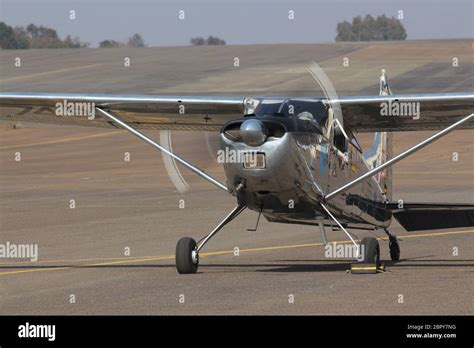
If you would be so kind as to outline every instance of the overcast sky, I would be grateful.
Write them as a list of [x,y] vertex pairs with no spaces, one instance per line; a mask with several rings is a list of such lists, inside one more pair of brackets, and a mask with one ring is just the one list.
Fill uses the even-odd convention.
[[[253,0],[104,0],[0,0],[0,19],[11,26],[24,25],[32,23],[44,25],[56,29],[62,38],[70,34],[90,43],[93,48],[103,39],[125,40],[134,33],[141,33],[148,46],[165,46],[188,45],[190,37],[214,35],[225,39],[228,44],[333,42],[336,35],[336,24],[343,20],[351,20],[354,16],[370,14],[374,16],[384,14],[388,16],[398,16],[399,10],[403,11],[403,22],[408,34],[408,39],[465,38],[473,38],[473,0],[345,0]],[[69,19],[69,10],[76,10],[76,20]],[[185,10],[185,20],[180,20],[178,16],[180,10]],[[289,10],[294,11],[295,20],[288,20]]]

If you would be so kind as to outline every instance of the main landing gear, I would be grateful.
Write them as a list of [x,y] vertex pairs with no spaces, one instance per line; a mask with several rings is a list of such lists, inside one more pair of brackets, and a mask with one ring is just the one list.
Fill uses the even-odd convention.
[[[325,210],[328,215],[340,228],[349,238],[358,250],[359,256],[359,263],[351,265],[351,269],[352,273],[376,273],[385,269],[380,260],[380,248],[378,240],[374,237],[364,237],[358,245],[350,234],[334,216],[324,204],[320,203],[322,208]],[[389,233],[387,229],[384,230],[389,237],[389,244],[391,259],[394,261],[398,261],[400,257],[400,249],[397,238]],[[325,235],[322,239],[325,240]]]
[[[364,257],[363,262],[380,264],[380,249],[379,244],[376,238],[372,237],[366,237],[362,239],[360,245],[364,245]],[[389,233],[387,229],[383,229],[389,238],[389,247],[391,259],[393,261],[400,261],[400,247],[397,237]]]
[[[351,266],[352,273],[376,273],[385,269],[384,265],[380,262],[380,248],[378,240],[374,237],[369,236],[362,239],[360,243],[362,258],[359,263]],[[389,236],[389,246],[391,259],[394,261],[398,261],[400,258],[400,247],[397,238],[393,235],[392,235],[385,229],[386,234]]]
[[370,236],[362,239],[359,245],[359,256],[358,263],[351,265],[351,273],[356,274],[376,274],[379,272],[383,272],[385,268],[380,259],[380,248],[378,240],[374,237]]
[[361,262],[369,264],[373,264],[377,267],[380,267],[381,264],[380,259],[380,248],[379,243],[377,239],[369,236],[370,237],[365,237],[361,240],[360,244],[363,260],[362,258]]
[[[362,253],[363,259],[360,261],[363,263],[375,265],[376,269],[383,268],[380,259],[380,248],[378,240],[374,237],[365,237],[361,240],[360,245],[362,249]],[[389,233],[387,229],[385,229],[385,233],[389,236],[389,247],[391,259],[392,261],[396,261],[400,260],[400,248],[398,240],[395,236]]]
[[391,259],[393,261],[399,261],[400,259],[400,247],[398,241],[398,239],[393,235],[389,233],[387,229],[385,229],[385,233],[388,235],[389,239],[389,247]]
[[220,230],[228,223],[238,216],[246,207],[245,205],[238,205],[205,237],[197,243],[194,239],[187,237],[181,238],[178,242],[176,248],[175,261],[176,259],[176,267],[179,274],[191,274],[196,273],[199,265],[199,252],[206,243]]

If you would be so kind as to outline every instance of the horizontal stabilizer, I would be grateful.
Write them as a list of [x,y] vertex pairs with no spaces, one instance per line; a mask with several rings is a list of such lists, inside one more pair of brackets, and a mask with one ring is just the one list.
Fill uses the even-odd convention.
[[404,203],[401,209],[397,203],[388,203],[387,208],[391,210],[393,215],[400,224],[408,231],[426,230],[465,227],[469,227],[474,226],[474,205],[470,204],[431,203]]

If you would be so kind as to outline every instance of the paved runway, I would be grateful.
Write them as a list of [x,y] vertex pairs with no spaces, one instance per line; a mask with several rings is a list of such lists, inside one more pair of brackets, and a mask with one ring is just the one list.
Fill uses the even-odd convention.
[[[354,275],[346,273],[352,261],[326,258],[316,227],[274,224],[262,220],[257,232],[247,232],[255,225],[257,214],[248,210],[226,227],[204,248],[198,275],[178,275],[174,266],[175,242],[184,235],[200,239],[235,205],[234,198],[182,170],[192,190],[184,195],[178,193],[167,176],[160,154],[124,131],[22,124],[13,129],[11,122],[2,122],[0,132],[0,242],[39,244],[39,260],[9,259],[0,260],[0,312],[4,314],[434,314],[473,314],[474,256],[474,228],[406,233],[395,222],[390,230],[401,237],[402,260],[396,263],[386,262],[387,272],[375,275]],[[281,94],[283,82],[289,93],[314,94],[313,83],[303,70],[307,62],[315,60],[326,68],[337,89],[351,94],[377,92],[377,76],[384,59],[394,91],[402,93],[416,92],[416,81],[425,79],[433,83],[421,82],[424,92],[472,90],[472,56],[470,43],[463,41],[396,43],[405,46],[377,45],[282,45],[212,48],[165,48],[128,51],[121,49],[2,51],[0,82],[4,91],[143,93],[190,93],[194,88],[201,92]],[[413,201],[473,203],[473,154],[472,131],[460,131],[450,135],[395,166],[395,197]],[[173,149],[221,180],[225,177],[208,149],[205,135],[173,132]],[[395,154],[427,136],[430,132],[395,134]],[[131,54],[137,64],[132,71],[120,72],[113,58]],[[236,56],[238,50],[249,64],[236,72],[219,61]],[[25,70],[16,71],[8,63],[16,54],[22,54]],[[454,53],[462,58],[461,70],[449,70],[449,59]],[[349,72],[339,67],[342,56],[350,56],[353,66]],[[382,259],[388,260],[388,241],[381,241]],[[347,241],[341,232],[333,232],[329,241]],[[124,161],[124,152],[130,152],[131,161]],[[15,152],[21,152],[21,162],[15,161]],[[453,152],[458,153],[459,161],[452,161]],[[369,136],[363,136],[363,144],[369,144]],[[152,137],[159,138],[159,132],[149,132]],[[75,209],[70,208],[70,199],[75,200]]]

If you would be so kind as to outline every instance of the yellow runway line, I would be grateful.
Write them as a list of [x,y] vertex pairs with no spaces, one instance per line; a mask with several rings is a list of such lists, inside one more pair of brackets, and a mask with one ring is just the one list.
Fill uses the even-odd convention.
[[0,276],[5,275],[19,274],[24,273],[28,273],[42,271],[61,270],[63,270],[71,267],[58,267],[56,268],[44,268],[36,269],[38,268],[33,269],[19,270],[12,271],[0,272]]
[[79,66],[68,68],[66,68],[55,70],[43,72],[20,76],[3,79],[0,79],[0,83],[26,79],[39,77],[46,76],[52,74],[67,72],[74,71],[91,68],[94,67],[101,66],[104,64],[93,64],[89,65]]
[[[63,260],[49,260],[39,261],[35,262],[38,264],[49,263],[60,263],[85,262],[100,261],[123,260],[130,260],[147,258],[158,257],[156,256],[136,256],[134,257],[131,256],[127,257],[118,257],[112,258],[114,257],[94,258],[77,259]],[[31,264],[31,261],[20,261],[18,262],[0,262],[0,267],[3,265],[30,264]]]
[[169,255],[165,256],[157,256],[153,257],[136,259],[132,260],[116,261],[100,263],[84,265],[83,267],[93,267],[110,265],[119,264],[124,264],[136,262],[144,262],[149,261],[164,260],[173,259],[176,257],[173,255]]
[[[325,245],[322,243],[310,243],[306,244],[299,244],[282,246],[264,247],[258,248],[242,249],[238,252],[249,252],[264,251],[279,250],[297,248],[309,247],[320,246]],[[402,235],[396,237],[402,238],[406,238],[427,237],[444,235],[459,234],[474,233],[474,230],[466,230],[462,231],[455,231],[436,233],[421,234],[411,235]],[[222,251],[203,253],[199,256],[208,256],[226,254],[232,253],[235,251],[231,250],[229,251]],[[348,239],[343,241],[338,241],[330,242],[329,244],[335,243],[338,244],[343,244],[352,243]],[[384,240],[389,238],[376,238],[379,240]]]
[[12,149],[16,149],[20,148],[37,146],[64,143],[86,139],[95,138],[114,135],[119,133],[123,133],[123,131],[111,131],[107,132],[102,133],[89,135],[73,137],[66,138],[54,140],[41,142],[26,144],[12,145],[10,146],[0,147],[0,150]]
[[437,233],[418,234],[402,235],[396,237],[403,238],[407,238],[424,237],[428,237],[442,235],[464,234],[469,233],[474,233],[474,230],[464,230],[460,231],[452,231]]
[[[14,274],[35,272],[39,271],[60,270],[75,268],[82,268],[125,264],[141,262],[165,260],[174,260],[175,256],[173,255],[167,255],[165,256],[146,256],[133,259],[127,258],[117,258],[118,260],[114,261],[81,265],[74,265],[56,268],[49,268],[33,269],[14,271],[0,272],[0,276]],[[254,248],[240,249],[239,252],[251,252],[268,251],[289,249],[309,247],[320,246],[325,245],[322,243],[309,243],[307,244],[300,244],[277,246]],[[461,234],[474,233],[474,230],[465,230],[461,231],[453,231],[434,233],[403,235],[397,237],[401,238],[418,238]],[[228,250],[226,251],[220,251],[200,253],[200,257],[213,256],[234,253],[234,250]],[[51,260],[47,261],[40,261],[37,263],[70,262],[79,261],[77,260]],[[335,241],[330,243],[342,244],[351,243],[351,241],[343,240],[345,241]],[[99,259],[84,259],[81,261],[88,261],[97,260]],[[10,263],[10,265],[18,264],[21,262],[16,262],[14,263]],[[380,240],[385,240],[382,238],[377,238]],[[1,263],[0,267],[5,263]]]

